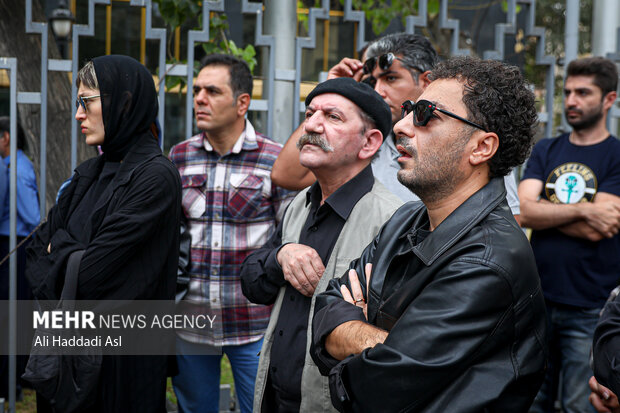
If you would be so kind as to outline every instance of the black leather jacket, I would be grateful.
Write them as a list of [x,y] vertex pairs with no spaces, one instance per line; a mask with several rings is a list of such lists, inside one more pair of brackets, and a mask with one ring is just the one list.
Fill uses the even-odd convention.
[[545,307],[534,259],[530,246],[507,206],[503,181],[496,178],[472,196],[443,221],[433,232],[428,232],[429,222],[425,206],[420,203],[409,203],[400,208],[384,226],[379,234],[350,267],[357,270],[362,285],[367,284],[362,270],[367,262],[374,264],[367,298],[369,323],[389,331],[386,341],[338,363],[324,349],[325,337],[337,326],[349,320],[365,320],[361,309],[343,301],[339,288],[341,284],[349,285],[347,276],[332,280],[328,290],[317,297],[311,353],[323,375],[329,374],[332,402],[340,411],[399,412],[527,412],[542,382],[546,358],[545,337]]

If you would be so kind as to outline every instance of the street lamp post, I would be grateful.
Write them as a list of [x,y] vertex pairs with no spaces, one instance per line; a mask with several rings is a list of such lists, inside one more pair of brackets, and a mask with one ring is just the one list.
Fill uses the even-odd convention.
[[66,58],[66,52],[69,34],[70,34],[72,24],[75,18],[68,8],[65,0],[59,0],[57,8],[53,10],[49,19],[52,26],[52,31],[59,47],[62,59]]

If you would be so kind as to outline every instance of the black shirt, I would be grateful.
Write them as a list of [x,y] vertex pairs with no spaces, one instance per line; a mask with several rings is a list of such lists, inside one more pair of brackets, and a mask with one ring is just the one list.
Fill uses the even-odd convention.
[[[260,249],[252,253],[243,264],[241,275],[244,293],[251,301],[261,303],[273,303],[281,286],[287,286],[275,330],[271,353],[268,382],[265,391],[264,403],[268,403],[268,411],[298,411],[301,400],[301,378],[306,352],[306,339],[311,298],[304,296],[285,281],[281,268],[276,258],[277,253],[282,246],[282,224],[280,223],[276,231],[269,241]],[[340,187],[321,204],[322,193],[319,185],[316,181],[307,193],[306,205],[310,204],[310,211],[301,231],[299,243],[314,248],[325,266],[329,260],[330,255],[344,225],[356,203],[373,188],[374,178],[370,164],[356,176]]]

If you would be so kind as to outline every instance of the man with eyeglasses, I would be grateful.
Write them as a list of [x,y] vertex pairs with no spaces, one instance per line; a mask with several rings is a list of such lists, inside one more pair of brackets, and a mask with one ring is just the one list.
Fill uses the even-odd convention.
[[532,143],[537,115],[534,96],[517,68],[500,62],[461,57],[442,62],[433,70],[432,80],[416,102],[406,101],[401,105],[404,117],[393,127],[400,156],[399,182],[419,195],[423,203],[408,203],[396,211],[343,277],[331,281],[326,291],[316,298],[311,354],[323,375],[329,375],[332,404],[340,411],[478,412],[524,412],[530,406],[543,380],[545,361],[545,315],[544,302],[531,247],[508,209],[502,177],[526,158]]
[[[368,84],[373,87],[390,107],[393,125],[400,120],[401,104],[406,100],[416,101],[430,81],[428,76],[438,60],[437,54],[431,43],[423,35],[399,33],[384,36],[370,43],[361,60],[345,58],[329,70],[328,79],[340,77],[349,77]],[[410,191],[397,180],[396,175],[399,169],[398,160],[399,155],[395,143],[394,134],[390,133],[384,140],[383,144],[372,162],[373,172],[379,181],[405,202],[419,200],[418,195]],[[294,132],[276,161],[272,173],[272,178],[277,184],[290,189],[300,189],[311,184],[315,179],[314,175],[298,163],[298,154],[294,145],[301,134],[299,129]],[[508,202],[517,222],[520,212],[515,179],[508,174],[505,178]]]
[[270,315],[270,306],[251,304],[242,294],[240,282],[241,264],[248,254],[260,247],[269,239],[293,194],[272,184],[269,173],[282,146],[257,132],[245,117],[252,96],[252,75],[246,63],[232,56],[214,54],[206,57],[193,86],[196,124],[201,133],[171,148],[170,158],[180,172],[182,183],[182,207],[191,239],[188,289],[179,305],[183,314],[206,314],[215,318],[212,328],[179,330],[177,344],[178,375],[172,379],[181,412],[219,412],[220,365],[223,352],[230,359],[241,413],[252,412],[254,385],[262,340]]
[[[600,312],[610,292],[618,283],[620,272],[620,143],[606,127],[607,116],[617,97],[618,69],[613,61],[600,57],[573,60],[568,66],[564,87],[564,110],[567,121],[573,130],[558,137],[539,141],[534,148],[519,186],[524,225],[533,229],[531,243],[536,260],[546,301],[549,330],[550,364],[544,384],[530,412],[551,412],[559,392],[563,410],[567,412],[590,412],[588,379],[593,375],[588,360]],[[596,374],[607,387],[616,381],[614,374]],[[599,366],[608,365],[610,369],[615,362],[601,351]],[[603,335],[595,345],[603,345],[609,341],[609,335]]]

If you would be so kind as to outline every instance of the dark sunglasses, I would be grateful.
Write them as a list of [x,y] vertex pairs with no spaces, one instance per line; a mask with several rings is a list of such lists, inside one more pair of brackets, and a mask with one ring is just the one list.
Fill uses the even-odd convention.
[[75,102],[75,106],[77,110],[81,105],[85,113],[88,113],[86,102],[91,99],[98,98],[101,96],[99,95],[91,95],[93,96],[88,96],[84,97],[78,96]]
[[400,58],[396,57],[393,53],[390,52],[377,57],[372,57],[368,59],[364,62],[363,69],[363,74],[371,74],[378,62],[378,64],[381,70],[385,71],[389,69],[395,60],[398,60],[406,66],[423,73],[423,71],[416,67],[411,66],[406,62]]
[[432,117],[437,117],[432,113],[436,110],[446,115],[463,122],[469,125],[487,132],[486,128],[448,111],[437,107],[434,103],[426,100],[422,100],[415,102],[408,100],[401,105],[401,119],[413,111],[414,113],[413,120],[414,126],[426,126]]

